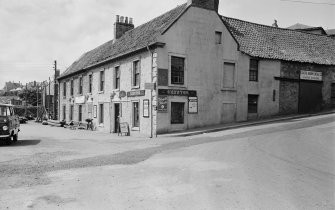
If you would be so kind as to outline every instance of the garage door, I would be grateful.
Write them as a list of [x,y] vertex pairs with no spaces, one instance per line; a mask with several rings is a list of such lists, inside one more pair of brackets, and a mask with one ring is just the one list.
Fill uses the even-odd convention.
[[322,100],[322,83],[316,82],[312,82],[302,81],[300,82],[299,101],[299,113],[307,113],[316,112],[321,110]]

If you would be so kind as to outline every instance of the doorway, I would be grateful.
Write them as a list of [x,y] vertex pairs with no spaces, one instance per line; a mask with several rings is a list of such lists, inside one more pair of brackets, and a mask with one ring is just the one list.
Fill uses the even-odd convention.
[[299,113],[307,113],[316,112],[321,110],[322,100],[322,83],[318,82],[302,81],[300,82],[299,101]]
[[119,123],[120,118],[118,117],[121,117],[120,106],[120,104],[119,103],[115,103],[114,106],[114,133],[118,133],[119,128],[119,124],[120,122]]

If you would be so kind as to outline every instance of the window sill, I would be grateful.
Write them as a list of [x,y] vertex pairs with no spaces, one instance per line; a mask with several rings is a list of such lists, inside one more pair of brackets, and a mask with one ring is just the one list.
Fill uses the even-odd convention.
[[221,91],[237,91],[236,88],[221,88]]
[[140,89],[140,86],[132,86],[131,89]]
[[181,85],[173,84],[169,84],[169,87],[174,87],[185,88],[186,89],[187,88],[185,84]]
[[104,94],[104,91],[99,91],[98,94]]
[[135,131],[140,131],[140,128],[138,127],[132,127],[132,129],[130,130]]

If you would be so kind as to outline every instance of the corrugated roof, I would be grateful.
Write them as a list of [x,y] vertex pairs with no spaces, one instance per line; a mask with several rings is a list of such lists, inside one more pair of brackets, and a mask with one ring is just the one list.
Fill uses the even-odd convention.
[[251,56],[263,58],[302,62],[330,65],[335,65],[335,41],[329,37],[325,36],[312,34],[288,29],[279,28],[262,25],[226,17],[222,17],[223,22],[239,44],[239,50]]
[[109,41],[102,45],[88,52],[83,55],[68,68],[60,77],[62,78],[68,75],[72,74],[109,59],[115,58],[125,54],[130,53],[137,50],[145,47],[156,42],[159,35],[168,27],[184,12],[188,5],[185,3],[162,15],[125,33],[125,34],[114,42],[113,40]]

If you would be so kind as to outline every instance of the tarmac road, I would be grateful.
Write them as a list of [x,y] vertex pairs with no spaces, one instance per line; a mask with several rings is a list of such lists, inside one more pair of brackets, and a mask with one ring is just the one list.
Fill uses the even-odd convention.
[[247,127],[190,137],[149,139],[129,137],[118,137],[114,135],[93,132],[50,127],[32,123],[21,125],[20,141],[12,146],[0,146],[0,209],[335,209],[335,114],[271,123],[270,124]]

